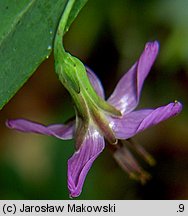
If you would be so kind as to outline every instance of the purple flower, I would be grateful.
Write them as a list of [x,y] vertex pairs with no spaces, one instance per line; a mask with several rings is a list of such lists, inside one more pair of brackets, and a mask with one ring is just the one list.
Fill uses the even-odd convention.
[[[81,193],[85,178],[94,161],[104,149],[105,145],[104,137],[107,141],[107,145],[112,151],[114,157],[121,167],[129,173],[133,177],[138,178],[142,181],[146,180],[148,176],[140,167],[126,146],[127,140],[130,141],[130,147],[134,148],[142,157],[150,163],[152,163],[152,160],[149,154],[140,146],[129,140],[136,134],[173,116],[181,112],[182,106],[179,102],[176,101],[154,109],[149,109],[135,110],[139,102],[141,91],[144,81],[148,74],[157,56],[159,47],[158,42],[155,41],[147,43],[143,52],[138,60],[120,80],[111,96],[108,98],[107,102],[121,112],[122,116],[118,117],[102,110],[103,115],[97,116],[93,115],[88,124],[76,124],[78,121],[72,121],[65,125],[63,124],[56,124],[47,126],[37,123],[22,119],[11,120],[7,120],[6,125],[10,128],[25,132],[31,132],[53,136],[65,140],[79,137],[77,133],[80,131],[86,131],[79,141],[76,139],[76,151],[68,161],[68,186],[71,197],[77,197]],[[104,94],[102,85],[96,76],[91,70],[87,68],[87,73],[90,81],[98,95],[104,99]],[[82,127],[87,127],[83,129]]]

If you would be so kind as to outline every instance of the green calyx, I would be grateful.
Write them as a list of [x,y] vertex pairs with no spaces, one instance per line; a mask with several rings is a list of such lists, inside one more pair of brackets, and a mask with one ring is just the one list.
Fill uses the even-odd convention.
[[73,99],[75,106],[77,114],[77,128],[76,135],[78,141],[77,148],[79,145],[83,140],[82,140],[88,129],[89,124],[94,123],[102,132],[111,143],[115,143],[116,140],[107,120],[106,115],[107,114],[119,117],[122,115],[116,108],[109,104],[98,95],[91,84],[87,75],[85,67],[81,61],[75,57],[71,55],[65,51],[62,43],[62,39],[65,32],[65,27],[71,10],[76,0],[69,0],[63,14],[59,24],[54,43],[55,70],[58,75],[60,80],[65,87],[69,92]]

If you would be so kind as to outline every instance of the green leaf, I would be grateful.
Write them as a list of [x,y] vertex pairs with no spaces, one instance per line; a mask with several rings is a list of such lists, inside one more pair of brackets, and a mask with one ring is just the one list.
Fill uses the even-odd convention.
[[[0,18],[1,22],[0,27],[0,110],[28,79],[33,73],[44,59],[48,58],[52,50],[53,40],[55,35],[59,20],[68,1],[69,0],[18,0],[0,0]],[[87,0],[76,0],[65,29],[68,29]]]

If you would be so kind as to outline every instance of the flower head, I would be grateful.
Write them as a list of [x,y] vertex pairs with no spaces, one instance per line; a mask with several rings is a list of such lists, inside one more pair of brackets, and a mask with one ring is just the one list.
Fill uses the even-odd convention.
[[25,132],[31,132],[54,136],[60,139],[68,139],[75,138],[76,142],[76,150],[72,157],[68,160],[68,187],[71,197],[76,197],[80,195],[86,176],[94,161],[104,149],[106,140],[107,145],[111,150],[115,159],[123,169],[129,173],[131,177],[139,179],[143,182],[148,178],[147,173],[143,171],[126,146],[127,140],[129,140],[130,146],[135,150],[147,161],[151,164],[153,161],[150,155],[140,146],[134,143],[130,138],[136,134],[177,114],[182,110],[182,104],[176,101],[154,109],[149,109],[135,110],[139,102],[141,91],[144,81],[148,74],[158,54],[159,45],[157,41],[147,43],[143,52],[138,60],[120,80],[112,94],[104,104],[104,93],[103,88],[99,80],[96,76],[90,69],[86,68],[88,77],[91,84],[98,96],[91,98],[81,80],[77,80],[79,84],[79,92],[69,91],[75,102],[76,112],[76,119],[66,124],[56,124],[47,126],[26,120],[22,119],[11,120],[7,120],[6,125],[10,128]]

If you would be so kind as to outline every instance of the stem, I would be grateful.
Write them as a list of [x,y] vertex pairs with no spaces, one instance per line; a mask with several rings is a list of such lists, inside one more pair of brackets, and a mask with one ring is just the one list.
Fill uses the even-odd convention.
[[72,8],[75,2],[75,0],[68,0],[68,2],[65,7],[64,11],[61,17],[58,28],[55,38],[54,45],[54,50],[55,50],[61,47],[64,52],[66,51],[64,49],[62,43],[63,36],[66,30],[65,28],[70,14]]

